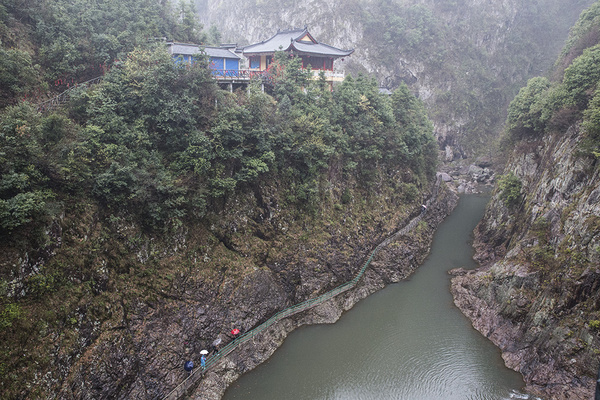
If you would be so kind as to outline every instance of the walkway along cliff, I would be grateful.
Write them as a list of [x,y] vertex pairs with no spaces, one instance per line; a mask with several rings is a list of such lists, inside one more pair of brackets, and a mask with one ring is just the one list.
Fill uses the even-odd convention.
[[282,310],[263,323],[226,345],[217,353],[208,358],[205,369],[197,368],[163,399],[168,400],[179,399],[190,394],[193,398],[216,399],[221,397],[227,385],[237,378],[240,374],[253,368],[270,356],[281,343],[290,331],[304,324],[323,323],[333,323],[340,317],[342,312],[351,308],[356,302],[388,284],[405,278],[417,268],[427,254],[429,246],[425,248],[418,248],[410,236],[425,235],[429,244],[435,228],[456,205],[457,197],[444,186],[440,188],[442,180],[438,176],[432,195],[426,202],[427,211],[422,211],[411,219],[405,225],[376,246],[353,279],[323,294]]

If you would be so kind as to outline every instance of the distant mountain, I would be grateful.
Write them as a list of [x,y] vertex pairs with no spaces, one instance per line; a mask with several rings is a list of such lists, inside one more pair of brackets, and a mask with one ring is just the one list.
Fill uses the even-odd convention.
[[550,0],[528,1],[507,0],[488,2],[469,0],[446,1],[418,0],[387,1],[383,0],[292,1],[286,0],[240,1],[226,0],[221,1],[195,0],[201,20],[207,28],[214,25],[222,32],[222,40],[244,44],[267,39],[280,29],[307,25],[317,40],[342,48],[356,48],[355,53],[338,66],[351,74],[365,73],[374,74],[381,86],[392,89],[404,81],[428,106],[429,114],[434,122],[439,144],[449,160],[490,152],[490,143],[495,139],[506,116],[505,111],[508,103],[528,78],[544,73],[551,67],[564,43],[569,30],[583,9],[592,4],[593,0]]

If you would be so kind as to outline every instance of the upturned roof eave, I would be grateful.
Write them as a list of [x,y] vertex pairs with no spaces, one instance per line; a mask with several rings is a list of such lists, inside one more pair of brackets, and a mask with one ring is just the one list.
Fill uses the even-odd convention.
[[[306,28],[300,30],[280,31],[270,38],[264,41],[246,46],[242,50],[243,56],[272,55],[278,51],[284,51],[288,52],[293,51],[300,54],[339,58],[347,56],[353,53],[355,49],[347,50],[339,49],[330,45],[318,42]],[[315,52],[305,46],[316,46]],[[307,36],[311,41],[299,40]],[[287,37],[286,41],[282,41],[282,36]]]
[[[295,32],[301,32],[301,35],[298,37],[301,37],[306,34],[307,30],[306,28],[301,31],[299,30],[279,31],[274,35],[268,39],[262,41],[257,43],[246,46],[242,49],[242,53],[245,54],[247,48],[258,47],[264,45],[269,42],[274,40],[278,36],[288,33]],[[271,50],[256,51],[252,52],[251,50],[249,54],[264,54],[273,53],[278,50]],[[286,51],[288,49],[282,49],[282,51]],[[295,40],[297,37],[291,37]]]
[[269,50],[250,52],[243,51],[244,56],[263,55],[272,55],[279,51],[289,51],[293,50],[297,54],[306,55],[327,56],[336,58],[349,56],[355,51],[354,49],[346,50],[339,50],[342,54],[321,53],[317,52],[312,52],[298,49],[292,44],[288,48],[280,50]]
[[342,54],[323,53],[319,52],[311,52],[306,50],[300,49],[294,46],[295,41],[290,47],[298,54],[305,55],[312,55],[312,54],[320,56],[326,56],[339,58],[340,57],[344,57],[348,56],[354,52],[354,49],[346,50],[338,49],[328,45],[321,43],[315,43],[322,46],[335,49],[335,51]]

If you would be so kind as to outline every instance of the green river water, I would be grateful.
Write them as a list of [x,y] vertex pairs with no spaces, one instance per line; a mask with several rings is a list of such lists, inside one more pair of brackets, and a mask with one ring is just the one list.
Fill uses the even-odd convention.
[[472,327],[468,319],[454,306],[450,292],[448,270],[458,267],[475,268],[471,243],[473,230],[483,214],[488,197],[464,195],[451,215],[443,222],[435,236],[430,254],[425,262],[410,279],[387,287],[358,303],[334,324],[303,327],[293,332],[270,359],[232,384],[224,396],[224,400],[380,400],[385,399],[426,400],[473,400],[526,399],[530,398],[519,391],[525,385],[520,375],[504,366],[499,350]]

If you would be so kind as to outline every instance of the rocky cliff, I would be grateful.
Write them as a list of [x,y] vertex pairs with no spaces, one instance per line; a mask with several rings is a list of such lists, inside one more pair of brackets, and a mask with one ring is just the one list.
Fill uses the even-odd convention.
[[552,399],[589,399],[593,396],[600,349],[600,173],[599,165],[600,129],[598,94],[599,64],[596,60],[599,53],[600,1],[581,14],[556,65],[552,80],[542,77],[531,79],[510,104],[504,137],[506,164],[483,219],[475,230],[476,257],[483,267],[475,271],[456,270],[451,284],[456,305],[472,320],[474,326],[499,347],[508,366],[522,373],[530,392]]
[[522,183],[522,197],[519,203],[509,207],[502,198],[502,191],[497,189],[488,207],[484,218],[475,231],[476,259],[486,267],[476,271],[454,271],[457,276],[452,281],[452,290],[457,306],[473,321],[473,325],[500,348],[507,366],[523,373],[528,390],[545,398],[560,399],[592,399],[600,349],[599,324],[600,306],[600,172],[594,159],[582,157],[578,149],[582,138],[579,126],[574,125],[564,134],[549,135],[540,140],[523,140],[505,168],[513,172]]
[[556,58],[572,25],[582,10],[591,4],[593,0],[543,0],[532,2],[513,0],[494,1],[464,0],[451,2],[427,0],[399,0],[390,2],[377,0],[327,1],[310,0],[299,2],[276,0],[238,2],[231,0],[218,1],[195,0],[202,23],[208,26],[214,25],[223,33],[223,40],[243,45],[267,39],[280,29],[307,25],[317,40],[342,48],[355,48],[353,55],[335,65],[351,74],[366,73],[375,75],[383,88],[394,89],[403,81],[427,104],[439,143],[449,161],[491,153],[490,143],[494,142],[505,116],[506,106],[526,80],[548,69]]
[[[63,360],[71,369],[58,397],[87,398],[162,398],[186,377],[181,364],[188,359],[196,359],[200,350],[211,346],[212,341],[220,337],[223,345],[232,339],[226,334],[234,327],[247,331],[260,324],[282,309],[322,293],[350,280],[374,246],[405,224],[418,210],[401,210],[385,207],[383,200],[373,203],[382,213],[366,214],[363,222],[353,220],[360,214],[346,213],[327,216],[330,229],[319,231],[308,225],[299,227],[285,217],[285,212],[272,203],[261,211],[266,221],[256,224],[246,213],[257,210],[253,205],[256,200],[237,198],[235,215],[230,215],[226,223],[212,228],[227,237],[234,232],[262,232],[264,239],[240,234],[227,245],[248,258],[255,257],[247,250],[260,242],[270,249],[270,254],[263,254],[267,261],[260,267],[250,263],[245,271],[231,271],[224,262],[220,271],[205,272],[209,257],[228,257],[226,243],[214,243],[214,250],[196,254],[197,259],[189,260],[189,274],[179,270],[167,279],[173,283],[153,294],[145,296],[128,292],[127,282],[121,282],[114,296],[121,297],[117,304],[106,304],[106,312],[116,314],[101,327],[83,327],[90,335],[81,333],[83,352],[71,360]],[[392,282],[396,282],[410,275],[425,257],[435,228],[456,204],[456,195],[442,187],[424,221],[411,232],[410,237],[401,237],[380,252],[358,287],[318,307],[283,321],[226,358],[207,374],[197,389],[201,399],[219,399],[229,383],[267,358],[293,329],[304,324],[332,322],[360,299]],[[159,249],[149,243],[139,246],[138,256],[150,251],[172,251],[171,258],[182,260],[176,249]],[[183,253],[194,245],[195,238],[185,235],[178,239]],[[51,384],[42,378],[39,383]],[[266,231],[267,225],[276,231]],[[304,237],[295,236],[304,231]]]
[[[367,192],[355,187],[345,205],[337,203],[335,196],[323,201],[317,214],[299,213],[297,209],[284,207],[283,195],[275,185],[229,197],[220,214],[207,225],[188,224],[171,237],[152,237],[141,233],[136,225],[117,219],[102,219],[99,210],[92,207],[82,208],[73,216],[67,213],[61,222],[62,229],[51,233],[59,245],[49,254],[57,263],[76,256],[84,263],[93,263],[94,273],[75,272],[64,288],[57,289],[52,276],[41,276],[35,283],[36,296],[20,307],[32,317],[14,319],[11,326],[4,326],[3,341],[14,336],[22,345],[12,369],[2,365],[7,374],[1,390],[5,398],[46,398],[161,399],[187,376],[182,364],[187,360],[198,360],[198,353],[220,337],[225,345],[230,339],[226,334],[234,327],[245,332],[261,324],[282,309],[314,297],[351,280],[375,246],[402,227],[420,211],[420,204],[432,195],[432,187],[422,187],[422,195],[407,203],[405,194],[388,185],[372,185]],[[357,301],[387,284],[407,277],[424,259],[436,227],[455,205],[457,197],[443,185],[425,217],[409,235],[401,237],[381,251],[357,288],[315,309],[282,321],[251,344],[231,354],[202,380],[198,389],[202,399],[218,399],[233,379],[266,359],[282,342],[288,332],[303,324],[333,322]],[[8,386],[9,381],[23,379],[28,385]],[[30,261],[14,257],[9,261],[25,265]],[[36,302],[46,293],[43,307]]]
[[[360,300],[389,284],[408,278],[424,260],[428,253],[432,237],[437,227],[456,205],[458,197],[443,184],[436,196],[431,199],[430,207],[420,222],[405,235],[400,235],[381,248],[366,271],[364,276],[356,287],[316,307],[281,321],[260,334],[257,338],[247,342],[209,371],[193,392],[192,398],[207,400],[216,400],[220,399],[228,385],[243,373],[252,369],[271,355],[282,343],[288,333],[303,325],[321,323],[333,323],[338,320],[343,312],[349,309]],[[305,277],[303,281],[313,291],[318,287],[322,288],[326,280]],[[395,230],[401,230],[406,227],[408,220],[402,220]],[[250,302],[250,306],[262,307],[260,303]],[[371,242],[372,249],[377,242]],[[281,302],[280,309],[285,304]]]

